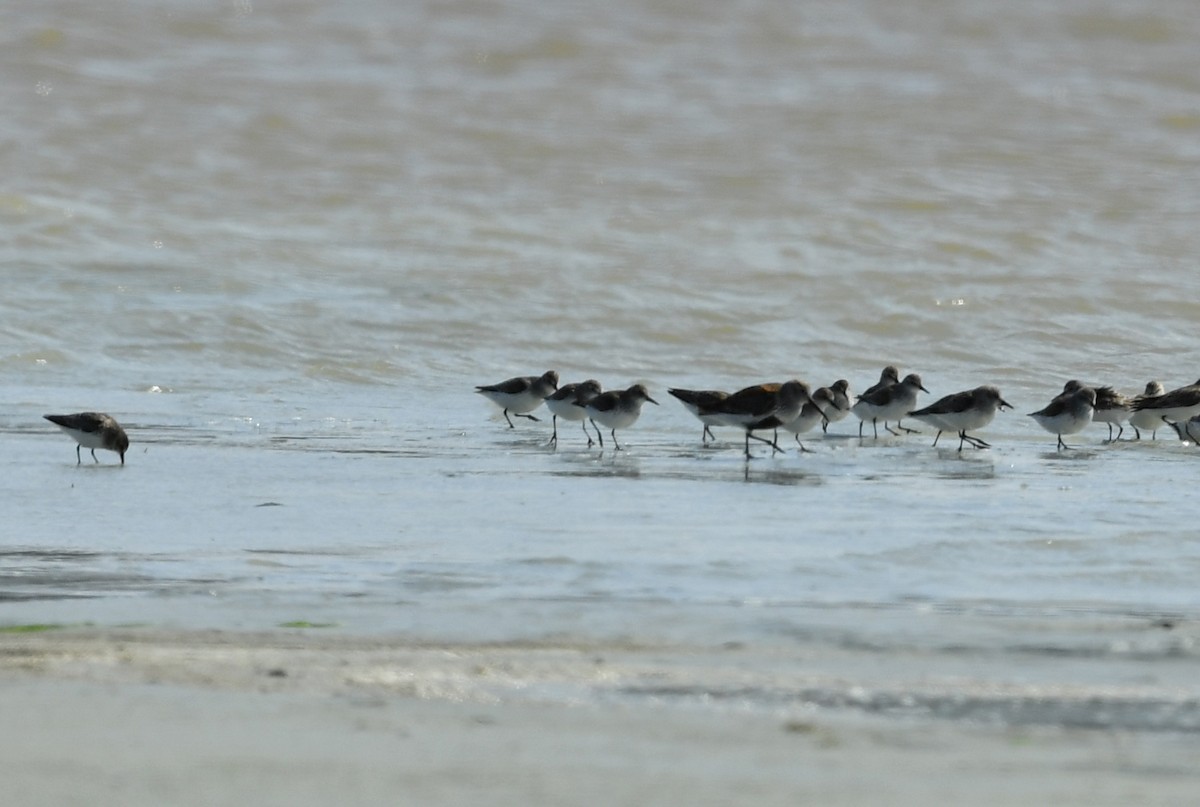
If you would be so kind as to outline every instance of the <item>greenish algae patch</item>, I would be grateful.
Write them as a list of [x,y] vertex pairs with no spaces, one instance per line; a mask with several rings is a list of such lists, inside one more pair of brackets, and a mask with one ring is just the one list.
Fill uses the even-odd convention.
[[284,628],[327,628],[336,627],[338,623],[316,623],[303,620],[297,620],[288,622],[280,623],[279,627]]

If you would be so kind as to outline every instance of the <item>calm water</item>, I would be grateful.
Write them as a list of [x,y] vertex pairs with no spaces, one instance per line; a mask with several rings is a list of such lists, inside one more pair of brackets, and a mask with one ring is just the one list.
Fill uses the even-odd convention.
[[[62,621],[261,629],[300,619],[355,631],[447,640],[539,639],[648,645],[853,648],[874,665],[917,651],[972,674],[1024,670],[1030,658],[1089,659],[1071,678],[1162,684],[1198,653],[1190,621],[1199,616],[1198,450],[1173,438],[1105,445],[1102,425],[1080,434],[1066,454],[1028,418],[1072,376],[1137,392],[1153,377],[1174,388],[1200,376],[1196,331],[1200,244],[1200,7],[1193,2],[994,3],[525,3],[124,3],[119,6],[25,1],[0,32],[0,266],[0,368],[4,376],[0,622]],[[982,433],[996,449],[960,454],[926,435],[859,443],[853,418],[808,443],[815,453],[743,462],[736,432],[702,450],[699,424],[665,393],[668,386],[733,388],[796,376],[824,385],[844,376],[860,391],[888,362],[919,373],[934,396],[993,382],[1016,407]],[[642,380],[656,397],[616,453],[584,450],[577,424],[564,424],[557,452],[544,446],[549,423],[507,425],[471,386],[548,369],[618,387]],[[134,443],[125,468],[73,464],[73,445],[41,420],[42,413],[107,410],[127,425]],[[1195,702],[1148,719],[1150,727],[1195,729]],[[739,690],[751,703],[779,697],[766,690]]]

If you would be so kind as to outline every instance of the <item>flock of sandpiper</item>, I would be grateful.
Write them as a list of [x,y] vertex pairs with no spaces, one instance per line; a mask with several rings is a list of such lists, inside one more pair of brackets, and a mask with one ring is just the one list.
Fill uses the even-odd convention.
[[[813,390],[801,380],[753,385],[732,393],[716,390],[668,389],[669,393],[703,423],[702,444],[713,438],[711,426],[741,427],[745,436],[745,456],[751,458],[750,439],[770,445],[773,453],[784,451],[778,444],[778,430],[793,433],[801,451],[807,451],[799,437],[820,425],[823,431],[852,412],[859,420],[859,438],[863,438],[863,426],[869,421],[876,440],[879,426],[893,434],[916,432],[902,425],[903,418],[915,419],[936,430],[935,447],[943,431],[957,434],[961,451],[966,444],[978,449],[991,448],[988,443],[968,433],[987,427],[999,409],[1012,408],[995,386],[986,385],[948,395],[925,408],[916,408],[918,393],[928,391],[916,373],[901,378],[895,366],[886,366],[878,382],[851,400],[847,380]],[[1183,441],[1200,442],[1200,381],[1167,392],[1157,380],[1147,384],[1143,393],[1129,398],[1108,386],[1089,386],[1073,379],[1043,409],[1029,414],[1046,431],[1057,436],[1057,450],[1069,449],[1062,436],[1078,433],[1094,421],[1108,424],[1110,441],[1121,438],[1127,422],[1140,440],[1142,430],[1155,431],[1169,424]],[[532,413],[544,403],[553,416],[550,443],[557,445],[557,419],[581,422],[589,445],[604,443],[600,427],[608,428],[615,449],[621,450],[615,432],[635,424],[646,401],[658,405],[641,383],[625,389],[604,391],[596,380],[560,385],[557,372],[548,371],[540,376],[515,377],[496,384],[476,386],[476,391],[500,407],[511,429],[514,425],[509,415],[538,420]],[[595,431],[596,442],[586,427],[589,421]],[[772,431],[770,439],[754,433]]]
[[[925,408],[915,408],[919,392],[928,392],[917,373],[901,378],[895,366],[886,366],[878,382],[851,400],[846,379],[812,391],[802,380],[753,385],[732,393],[714,390],[668,389],[703,424],[702,444],[713,438],[711,426],[741,427],[745,435],[745,457],[750,458],[750,439],[771,445],[772,453],[784,451],[778,444],[778,430],[793,433],[801,451],[807,451],[799,437],[820,425],[823,431],[852,412],[859,420],[859,438],[868,420],[876,440],[880,423],[891,434],[916,431],[903,426],[901,420],[910,417],[936,430],[935,447],[943,432],[957,433],[960,453],[966,444],[981,450],[991,445],[969,434],[990,424],[998,409],[1012,408],[995,386],[986,385],[948,395]],[[1200,444],[1200,381],[1167,392],[1158,381],[1150,381],[1142,394],[1128,398],[1108,386],[1091,387],[1073,379],[1046,407],[1029,415],[1048,432],[1056,435],[1058,450],[1069,449],[1062,436],[1078,433],[1093,421],[1109,424],[1109,441],[1122,436],[1127,422],[1141,438],[1140,430],[1155,431],[1169,424],[1182,440]],[[555,370],[539,376],[517,377],[496,384],[476,386],[476,390],[501,408],[510,427],[514,427],[510,415],[538,420],[532,413],[544,403],[553,415],[551,443],[557,445],[557,419],[581,422],[590,448],[594,443],[586,425],[591,422],[601,448],[604,444],[600,426],[609,429],[614,448],[621,450],[615,432],[635,424],[646,401],[658,405],[641,383],[625,389],[604,391],[595,379],[560,386]],[[108,414],[87,412],[43,416],[77,441],[77,463],[81,461],[81,448],[104,449],[119,453],[122,466],[130,442],[123,428]],[[771,440],[754,433],[771,430]]]

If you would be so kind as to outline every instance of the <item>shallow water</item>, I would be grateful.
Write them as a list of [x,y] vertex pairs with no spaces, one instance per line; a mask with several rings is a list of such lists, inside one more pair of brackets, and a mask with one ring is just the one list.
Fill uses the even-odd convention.
[[[1071,672],[1086,678],[1128,663],[1149,681],[1192,659],[1200,551],[1194,528],[1198,451],[1163,429],[1155,441],[1106,443],[1102,425],[1071,438],[1079,449],[1063,453],[1024,413],[1040,408],[1071,376],[1136,392],[1152,377],[1174,388],[1200,376],[1194,339],[1200,113],[1200,9],[1192,3],[1005,4],[641,4],[536,6],[510,3],[287,5],[29,4],[0,35],[5,293],[0,299],[5,536],[0,547],[0,621],[269,628],[296,620],[433,640],[629,642],[676,647],[848,647],[885,666],[918,651],[943,665],[969,647],[963,675],[1017,674],[1029,657],[1095,659]],[[851,418],[806,441],[814,453],[743,461],[739,436],[720,429],[717,448],[701,448],[698,423],[664,392],[668,386],[729,388],[795,376],[865,388],[888,362],[919,373],[934,397],[990,381],[1016,406],[981,433],[995,448],[961,453],[928,435],[859,441]],[[547,448],[548,423],[508,426],[472,385],[548,369],[618,387],[642,380],[656,398],[616,452],[584,449],[578,424],[563,424],[558,451]],[[40,418],[42,413],[102,409],[124,422],[134,443],[125,468],[70,462],[74,447]],[[1195,730],[1186,708],[1156,726]],[[747,703],[774,704],[778,695],[740,688]]]

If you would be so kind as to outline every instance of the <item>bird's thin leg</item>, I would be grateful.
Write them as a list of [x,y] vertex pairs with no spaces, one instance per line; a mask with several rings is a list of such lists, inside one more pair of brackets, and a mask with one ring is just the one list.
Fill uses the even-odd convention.
[[80,450],[81,446],[77,443],[77,465],[81,465],[81,459]]
[[615,434],[615,428],[611,430],[612,439],[616,450],[623,450],[617,441]]
[[510,428],[515,428],[515,427],[508,415],[508,411],[506,408],[503,413]]
[[963,430],[959,432],[960,440],[960,445],[958,450],[961,452],[964,443],[971,445],[974,449],[990,448],[990,445],[984,441],[969,435]]
[[935,436],[935,439],[931,447],[936,447],[937,444],[943,431],[939,430]]
[[95,448],[91,449],[91,454],[93,457],[94,462],[97,463],[99,462],[98,459],[95,454]]
[[776,441],[767,439],[753,434],[751,432],[747,432],[747,452],[748,450],[748,440],[753,439],[771,446],[773,449],[773,453],[782,453],[783,449],[778,446]]
[[553,430],[552,435],[548,443],[550,445],[557,446],[557,426],[556,428],[557,417],[555,414],[552,418],[552,426]]
[[604,446],[601,433],[598,427],[595,423],[594,419],[589,419],[593,426],[596,432],[597,439],[601,448]]
[[593,446],[594,442],[590,434],[587,429],[587,421],[585,420],[581,425],[586,437],[588,442],[587,444],[589,448]]

